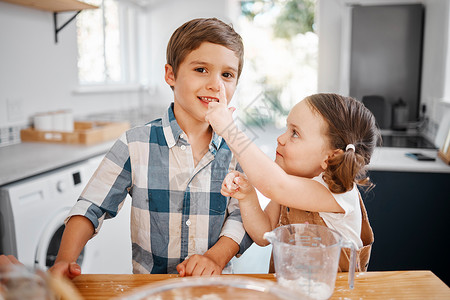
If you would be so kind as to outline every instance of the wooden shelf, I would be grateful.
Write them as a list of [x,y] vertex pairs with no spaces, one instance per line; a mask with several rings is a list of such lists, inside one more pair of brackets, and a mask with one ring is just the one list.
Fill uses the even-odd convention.
[[[75,0],[0,0],[1,1],[24,6],[37,9],[46,11],[53,12],[54,25],[54,29],[55,43],[59,42],[58,41],[58,33],[76,17],[82,10],[87,9],[96,9],[99,7],[97,6],[85,3],[81,1]],[[59,27],[58,24],[57,15],[62,12],[69,12],[71,11],[76,11],[76,13],[68,20],[63,24]]]
[[98,8],[97,6],[85,3],[81,1],[73,0],[0,0],[1,1],[12,3],[29,7],[46,11],[55,12],[80,11],[86,9],[93,9]]

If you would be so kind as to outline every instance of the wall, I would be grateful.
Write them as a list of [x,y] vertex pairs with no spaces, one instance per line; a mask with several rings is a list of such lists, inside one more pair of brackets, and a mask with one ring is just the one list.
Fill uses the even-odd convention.
[[[424,0],[420,1],[408,0],[361,0],[357,2],[363,5],[377,5],[423,3],[425,7],[425,22],[421,95],[421,103],[426,104],[428,109],[426,113],[430,121],[427,133],[432,139],[435,135],[442,118],[442,111],[440,101],[445,100],[450,101],[450,60],[449,37],[450,0]],[[319,61],[318,92],[333,92],[348,94],[349,90],[349,59],[351,19],[351,11],[350,4],[355,2],[350,0],[318,0]]]
[[426,134],[435,139],[435,144],[439,147],[443,144],[444,138],[440,132],[443,132],[443,128],[439,128],[439,126],[449,126],[444,124],[444,112],[450,113],[449,106],[441,103],[443,101],[450,102],[450,68],[448,67],[450,62],[450,49],[449,45],[450,41],[449,33],[450,25],[450,0],[425,0],[426,7],[424,41],[425,46],[423,51],[422,78],[422,89],[421,98],[422,102],[426,104],[430,121],[428,124]]
[[[447,10],[447,14],[446,16],[447,26],[443,25],[447,32],[446,36],[447,44],[447,53],[450,53],[450,4],[448,4]],[[450,95],[450,55],[448,55],[446,61],[446,74],[448,74],[448,75],[445,79],[446,81],[444,95]],[[450,99],[446,99],[449,100],[446,102],[450,102]],[[443,11],[445,12],[445,7]]]
[[[346,15],[345,3],[340,0],[318,0],[316,10],[316,19],[317,31],[319,36],[318,63],[318,92],[334,92],[344,94],[348,94],[349,90],[349,75],[348,71],[350,62],[345,60],[347,57],[341,57],[341,50],[344,46],[344,40],[347,44],[346,47],[350,47],[349,42],[345,35],[349,33],[350,28],[346,29],[349,15]],[[349,65],[345,68],[340,67]]]
[[[238,14],[239,2],[234,0],[195,0],[191,1],[175,0],[168,1],[160,0],[143,1],[145,8],[145,20],[139,24],[146,26],[144,31],[146,35],[142,40],[145,53],[139,57],[143,69],[144,81],[150,85],[151,93],[139,94],[138,92],[78,93],[77,62],[76,25],[73,21],[58,34],[59,42],[55,45],[53,31],[53,13],[7,3],[0,1],[0,127],[20,125],[28,123],[32,115],[39,112],[62,109],[72,109],[76,116],[137,107],[142,103],[166,107],[173,99],[172,91],[164,81],[164,70],[166,46],[172,32],[187,20],[197,17],[217,17],[231,24],[234,16]],[[60,15],[59,25],[66,21],[73,13]]]
[[[110,93],[96,93],[78,94],[73,92],[78,87],[77,66],[77,54],[76,25],[73,21],[58,34],[58,44],[54,40],[53,13],[30,8],[0,1],[0,127],[12,126],[26,124],[31,116],[37,112],[62,109],[72,109],[76,116],[116,109],[123,109],[138,105],[139,96],[138,92]],[[58,17],[58,24],[63,24],[74,13],[64,13]]]

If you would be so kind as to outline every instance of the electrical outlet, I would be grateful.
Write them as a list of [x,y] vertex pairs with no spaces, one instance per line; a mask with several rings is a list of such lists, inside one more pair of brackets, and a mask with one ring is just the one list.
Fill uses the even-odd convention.
[[7,117],[9,122],[21,121],[24,119],[23,104],[23,99],[19,98],[11,99],[13,98],[9,98],[6,100],[7,112]]

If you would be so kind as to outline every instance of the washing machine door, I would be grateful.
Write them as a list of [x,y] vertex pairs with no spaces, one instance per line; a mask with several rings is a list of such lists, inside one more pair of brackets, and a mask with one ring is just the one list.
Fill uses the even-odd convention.
[[[65,219],[68,215],[70,210],[66,209],[61,211],[55,215],[49,223],[45,227],[40,239],[37,247],[35,261],[35,265],[40,268],[45,270],[49,268],[54,264],[60,245],[62,237],[63,232],[65,227],[64,222]],[[76,262],[82,267],[84,255],[84,248]]]

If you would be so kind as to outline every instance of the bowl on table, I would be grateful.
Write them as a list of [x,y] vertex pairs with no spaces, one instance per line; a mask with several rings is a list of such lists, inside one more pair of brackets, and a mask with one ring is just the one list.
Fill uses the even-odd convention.
[[170,279],[146,285],[118,298],[124,300],[154,300],[158,299],[171,300],[179,299],[188,300],[193,300],[206,299],[210,300],[229,299],[238,300],[238,299],[279,300],[296,299],[298,295],[269,280],[257,279],[251,279],[244,276],[227,275],[225,276],[197,277],[187,277]]

